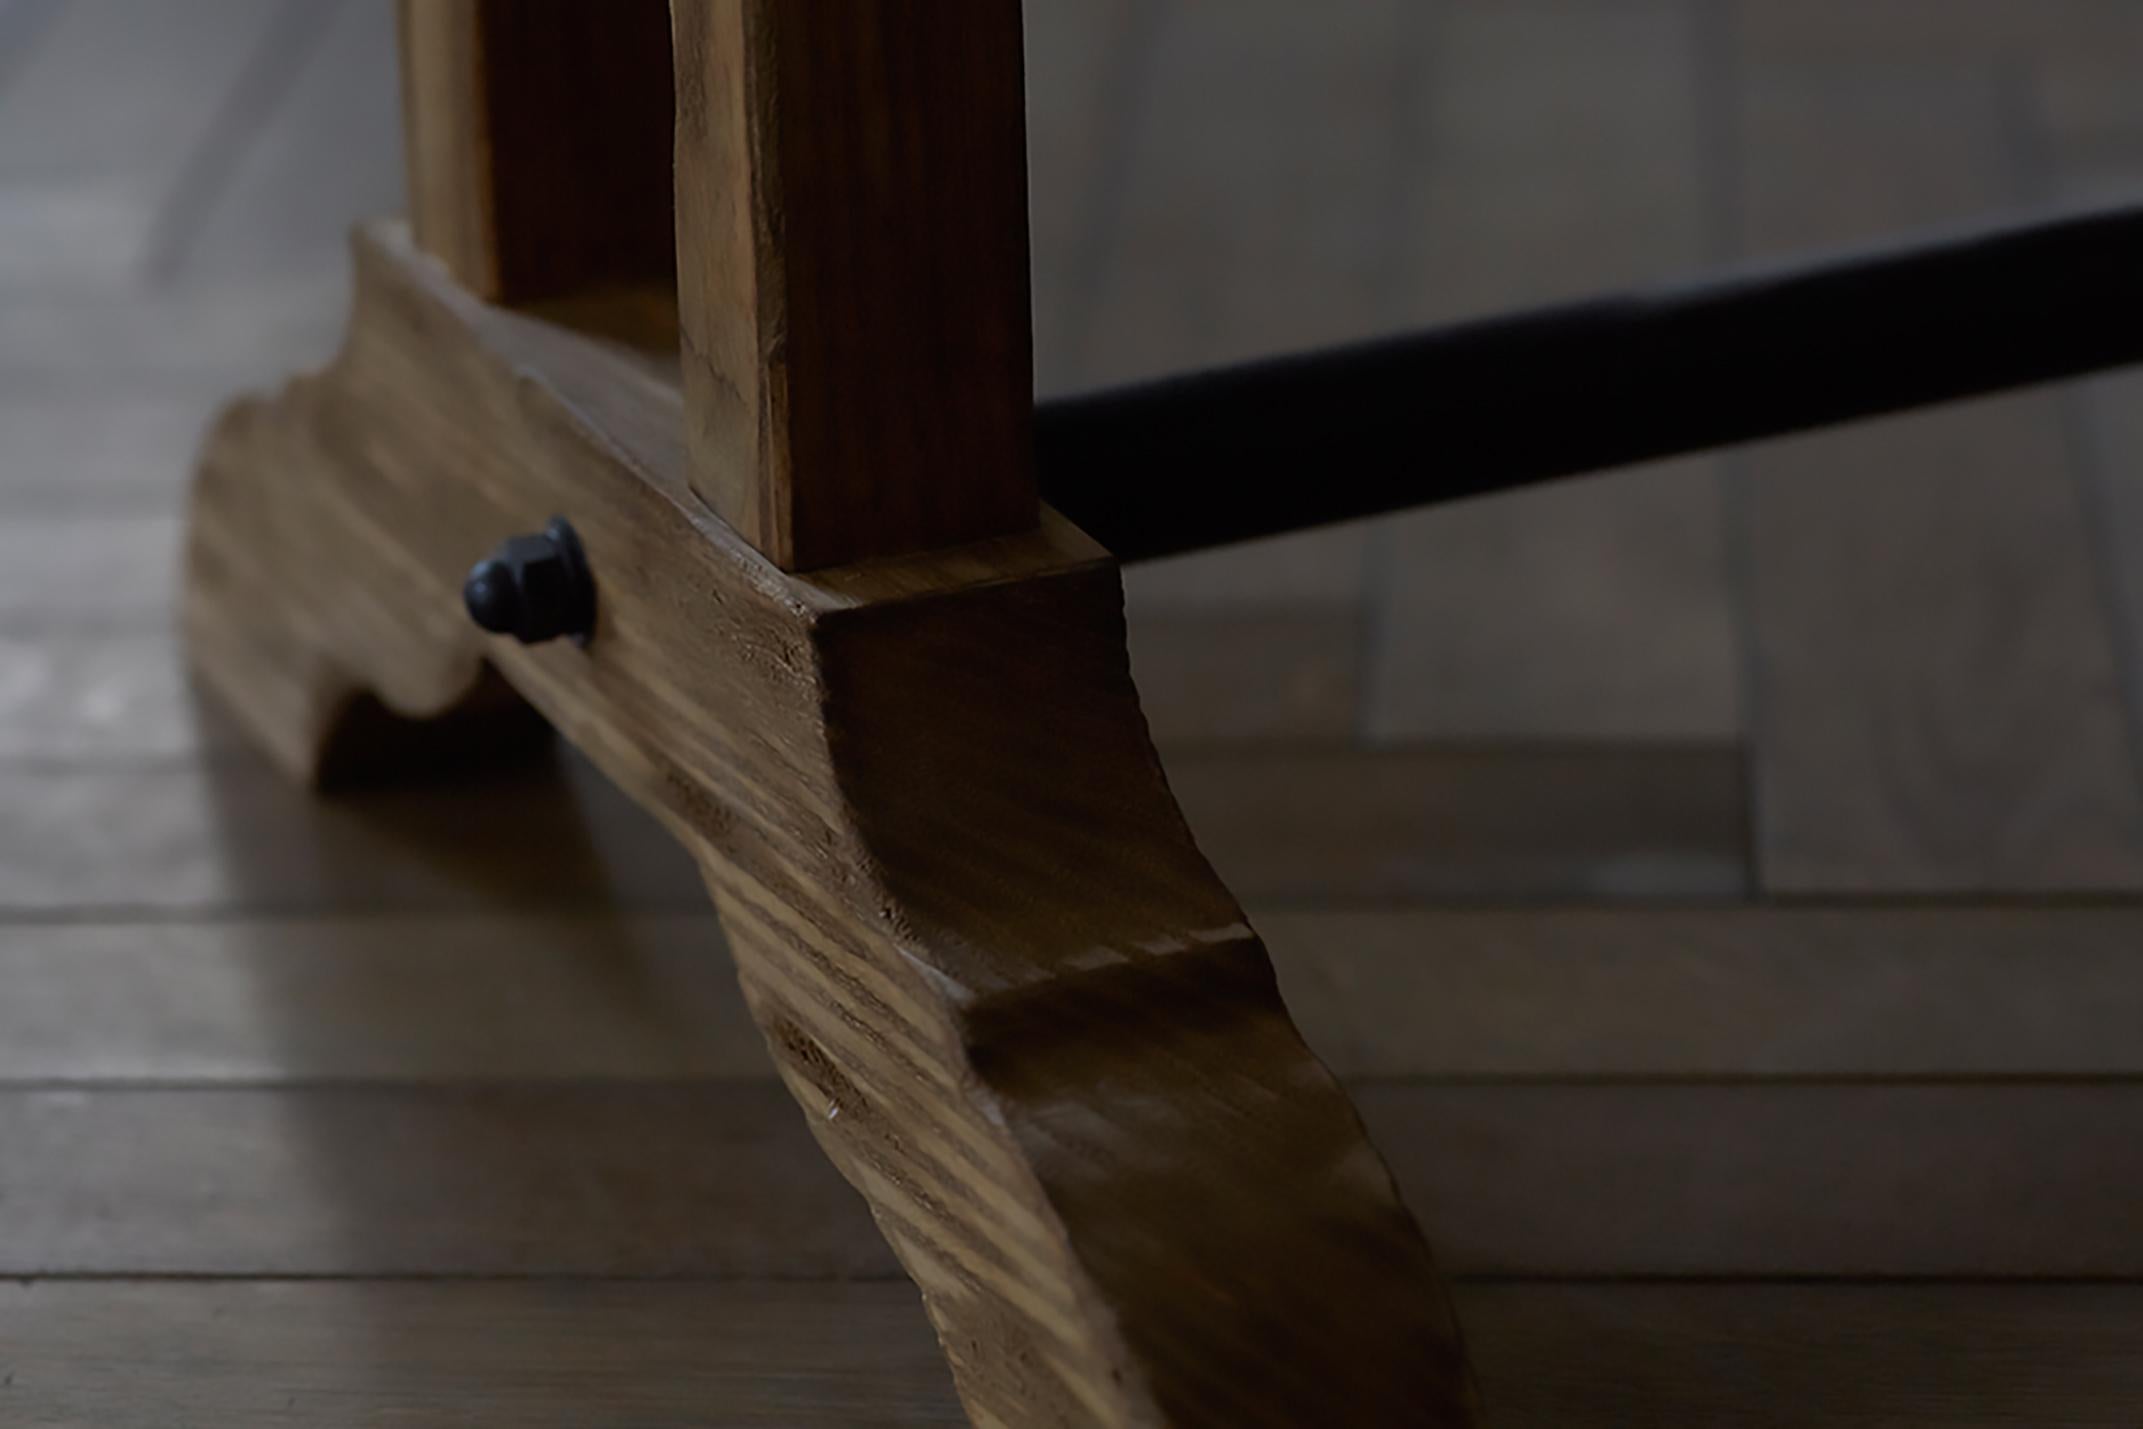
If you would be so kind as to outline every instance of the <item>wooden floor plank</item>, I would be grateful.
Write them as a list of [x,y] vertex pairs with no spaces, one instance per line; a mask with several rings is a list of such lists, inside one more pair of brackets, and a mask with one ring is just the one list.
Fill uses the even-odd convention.
[[1419,56],[1419,8],[1396,0],[1354,0],[1340,25],[1281,0],[1247,0],[1219,10],[1187,0],[1161,0],[1142,94],[1142,121],[1104,284],[1088,324],[1081,373],[1089,381],[1115,381],[1362,335],[1388,320],[1390,212],[1402,149],[1395,109]]
[[140,274],[157,217],[193,148],[205,138],[223,101],[277,15],[279,0],[191,0],[183,6],[144,0],[71,0],[26,67],[0,96],[0,287],[98,287],[131,282]]
[[91,391],[119,398],[156,396],[209,403],[251,388],[268,387],[330,358],[340,340],[346,309],[347,277],[340,268],[267,274],[140,295],[132,292],[58,293],[37,288],[8,294],[7,324],[0,328],[0,391],[9,403],[81,399]]
[[1357,730],[1362,692],[1362,599],[1369,526],[1359,523],[1133,566],[1124,572],[1128,635],[1142,704],[1158,738],[1188,742],[1257,739],[1351,740]]
[[172,638],[160,633],[115,635],[91,639],[62,640],[8,634],[0,622],[0,761],[185,760],[233,750],[236,736],[227,721],[197,707]]
[[773,1069],[737,986],[718,922],[711,913],[635,916],[596,914],[423,917],[362,916],[227,923],[0,923],[0,1081],[49,1083],[395,1081],[770,1078]]
[[1289,1004],[1317,1052],[1347,1077],[1564,1078],[1841,1078],[2130,1076],[2143,1073],[2143,906],[2060,909],[1971,907],[1287,912],[1251,912],[1272,948]]
[[1169,780],[1208,856],[1241,898],[1265,902],[1552,899],[1725,899],[1747,891],[1741,755],[1733,748],[1608,747],[1592,749],[1497,748],[1360,753],[1274,750],[1234,755],[1190,751],[1166,759]]
[[[1291,1011],[1321,1057],[1346,1079],[2071,1078],[2143,1076],[2143,906],[2120,908],[1251,912],[1271,949]],[[713,915],[569,914],[358,916],[216,922],[0,922],[0,1083],[250,1083],[766,1078],[770,1067],[740,998]]]
[[2136,54],[2143,51],[2143,14],[2127,0],[2035,0],[2022,6],[2010,0],[1778,0],[1735,0],[1738,22],[1753,50],[1774,61],[1848,63],[1868,68],[1897,63],[1907,67],[1941,63],[1959,68],[2063,63],[2095,53]]
[[1134,612],[1128,623],[1130,655],[1142,709],[1154,738],[1164,746],[1187,746],[1247,740],[1338,743],[1354,732],[1360,685],[1358,619],[1353,610],[1305,607],[1271,613],[1244,612],[1214,617]]
[[0,1094],[0,1204],[0,1274],[142,1273],[259,1276],[362,1274],[892,1277],[899,1271],[862,1202],[825,1159],[778,1082],[678,1085],[200,1091],[52,1089]]
[[163,281],[179,285],[240,280],[279,270],[341,274],[346,265],[345,236],[359,222],[406,211],[393,0],[335,0],[310,22],[300,63],[269,121],[252,124],[220,167],[223,183],[192,211],[164,224]]
[[15,632],[56,628],[143,632],[171,630],[175,623],[183,527],[175,517],[167,515],[11,515],[0,521],[0,630]]
[[[222,395],[139,397],[108,391],[78,392],[8,400],[0,391],[0,530],[19,521],[112,512],[129,516],[167,516],[182,509],[191,463]],[[90,553],[102,559],[120,558],[101,527]]]
[[165,1429],[178,1424],[244,1429],[301,1424],[317,1429],[391,1424],[569,1429],[622,1424],[638,1429],[705,1429],[708,1425],[847,1426],[965,1425],[915,1292],[904,1284],[798,1285],[747,1282],[714,1285],[267,1283],[10,1284],[0,1289],[0,1415],[14,1425],[92,1425],[105,1429]]
[[[2134,202],[2143,189],[2143,100],[2127,80],[2143,45],[2143,16],[2123,11],[2137,32],[2132,43],[2080,47],[2034,65],[2029,106],[2022,120],[2036,184],[2049,202],[2080,205]],[[2143,748],[2143,565],[2133,555],[2143,549],[2143,374],[2132,367],[2066,386],[2060,394],[2072,448],[2083,471],[2085,512],[2122,667],[2132,748]]]
[[2143,1400],[2143,1346],[2138,1345],[2143,1293],[2131,1287],[1934,1286],[1500,1286],[1460,1287],[1456,1298],[1486,1402],[1486,1424],[1547,1428],[1609,1425],[1732,1426],[1736,1429],[1797,1429],[1805,1425],[1914,1426],[1918,1429],[1988,1429],[1998,1425],[2130,1427]]
[[[612,896],[625,907],[676,906],[698,899],[698,879],[665,836],[574,756],[564,781],[544,772],[474,787],[412,788],[324,802],[278,783],[214,708],[197,705],[170,636],[141,628],[155,617],[154,586],[169,578],[174,524],[151,517],[137,522],[0,522],[0,552],[19,542],[25,566],[50,572],[50,584],[0,574],[0,717],[0,867],[0,909],[116,908],[325,910],[370,898],[384,907],[492,906],[517,891],[554,902]],[[1196,708],[1231,678],[1187,659],[1156,687],[1169,776],[1209,855],[1242,896],[1259,901],[1733,896],[1747,887],[1741,761],[1734,749],[1356,749],[1328,743],[1227,747],[1213,738],[1326,727],[1336,719],[1340,668],[1219,723]],[[144,551],[137,565],[106,584],[53,552],[72,546],[70,523],[122,531]],[[1300,639],[1307,661],[1317,628]]]
[[1148,0],[1030,0],[1024,7],[1035,363],[1037,390],[1047,393],[1080,386],[1084,375],[1075,366],[1110,232],[1110,219],[1141,113],[1137,98],[1155,6]]
[[[898,1271],[860,1202],[819,1154],[786,1090],[764,1082],[252,1089],[51,1087],[0,1091],[0,1276],[66,1274],[891,1276]],[[2143,1278],[2142,1083],[1548,1085],[1357,1084],[1353,1093],[1404,1194],[1456,1274],[1543,1277]]]
[[[1366,730],[1379,739],[1736,740],[1740,733],[1736,663],[1715,465],[1696,459],[1404,516],[1379,531],[1381,580]],[[1403,311],[1419,321],[1442,321],[1656,281],[1697,269],[1703,258],[1694,12],[1679,0],[1601,6],[1577,0],[1467,0],[1447,6],[1434,32],[1432,68],[1415,101],[1418,161],[1408,187]]]
[[[2105,618],[2056,401],[2029,393],[1766,445],[1740,457],[1752,612],[1759,870],[1767,890],[1799,894],[2130,889],[2143,885],[2143,807]],[[1986,71],[1757,67],[1740,108],[1747,170],[1738,208],[1749,246],[1764,251],[1841,241],[2000,208],[2016,189],[2005,159],[2007,100]]]
[[[1065,367],[1072,382],[1095,385],[1366,335],[1391,321],[1394,220],[1404,158],[1398,107],[1419,66],[1421,20],[1431,7],[1394,0],[1354,0],[1336,24],[1333,15],[1276,0],[1208,7],[1189,0],[1162,0],[1145,8],[1123,103],[1136,107],[1136,142],[1101,215],[1114,225],[1094,236],[1092,291],[1067,327]],[[1350,627],[1360,621],[1365,532],[1358,526],[1197,554],[1131,572],[1126,597],[1133,624],[1225,606],[1263,620],[1310,618]],[[1336,654],[1246,641],[1211,644],[1205,661],[1216,698],[1204,716],[1214,732],[1288,724],[1291,692],[1330,681]],[[1348,634],[1343,658],[1353,667],[1360,636]],[[1351,686],[1343,728],[1356,723]]]
[[2127,1277],[2143,1273],[2143,1171],[2132,1130],[2143,1115],[2143,1087],[2132,1083],[2051,1085],[1754,1085],[1417,1087],[1391,1083],[1355,1089],[1367,1125],[1448,1266],[1467,1274],[1616,1276],[1933,1277]]
[[365,910],[519,910],[581,906],[699,910],[706,901],[695,867],[671,838],[576,757],[563,760],[564,777],[543,768],[330,799],[311,798],[246,753],[233,768],[0,768],[0,908],[18,913],[121,909],[200,914],[228,908],[281,913]]
[[[641,1429],[700,1429],[709,1424],[792,1426],[963,1424],[919,1308],[902,1284],[292,1283],[90,1283],[0,1285],[0,1337],[9,1374],[0,1402],[15,1423],[161,1429],[175,1422],[257,1429],[294,1423],[329,1429],[397,1422],[563,1429],[624,1422]],[[2143,1292],[2131,1287],[1460,1285],[1456,1295],[1490,1424],[1556,1429],[1605,1424],[1777,1426],[1910,1424],[1935,1429],[1983,1429],[2016,1424],[2131,1428],[2143,1385]]]
[[37,53],[58,15],[63,0],[0,0],[0,94],[4,92],[17,76],[26,69]]

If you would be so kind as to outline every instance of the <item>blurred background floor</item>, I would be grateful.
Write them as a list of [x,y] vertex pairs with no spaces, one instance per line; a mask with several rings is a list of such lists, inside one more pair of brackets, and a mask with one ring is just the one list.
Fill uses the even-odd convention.
[[[1253,910],[1312,1043],[1345,1075],[1459,1285],[1492,1423],[1529,1424],[2137,1424],[2143,1401],[2143,676],[2143,380],[2126,374],[1129,571],[1134,661],[1170,774],[1213,860]],[[342,315],[346,228],[401,206],[391,7],[383,0],[0,0],[0,1423],[40,1425],[950,1423],[958,1417],[913,1294],[769,1077],[687,861],[578,762],[485,785],[313,803],[285,787],[187,694],[170,624],[191,448],[223,395],[330,353]],[[2005,211],[2143,190],[2143,2],[2116,0],[1029,0],[1037,345],[1044,390],[1064,390]]]

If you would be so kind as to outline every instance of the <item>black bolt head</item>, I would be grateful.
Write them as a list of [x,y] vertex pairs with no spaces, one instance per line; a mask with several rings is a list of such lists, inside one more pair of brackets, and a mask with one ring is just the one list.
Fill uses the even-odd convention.
[[497,557],[491,557],[479,563],[468,576],[463,591],[465,604],[471,617],[480,628],[492,634],[512,634],[518,630],[521,620],[521,602],[518,585],[509,563]]
[[576,535],[562,518],[552,521],[542,534],[511,537],[492,555],[473,568],[464,584],[464,602],[473,621],[488,633],[510,635],[525,645],[540,644],[564,635],[584,644],[594,627],[595,589]]

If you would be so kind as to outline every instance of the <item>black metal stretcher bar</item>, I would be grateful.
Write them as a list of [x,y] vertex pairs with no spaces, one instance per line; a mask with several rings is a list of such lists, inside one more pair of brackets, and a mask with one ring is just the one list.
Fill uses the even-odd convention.
[[1036,448],[1042,496],[1124,560],[1147,558],[1448,500],[2091,372],[2143,359],[2143,205],[2061,217],[1497,317],[1310,354],[1289,356],[1043,403],[1036,413]]

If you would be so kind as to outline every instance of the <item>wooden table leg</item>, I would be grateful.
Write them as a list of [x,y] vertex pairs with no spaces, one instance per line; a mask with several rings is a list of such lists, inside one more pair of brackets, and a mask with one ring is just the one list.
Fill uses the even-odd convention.
[[[212,433],[194,494],[185,621],[197,669],[284,768],[309,780],[385,711],[414,722],[469,713],[499,677],[683,840],[702,866],[774,1060],[827,1153],[862,1195],[919,1288],[977,1424],[1450,1425],[1466,1422],[1469,1398],[1459,1345],[1427,1249],[1345,1095],[1288,1021],[1263,947],[1193,844],[1151,748],[1127,667],[1118,572],[1106,554],[1055,515],[989,539],[792,574],[797,546],[758,551],[706,505],[705,377],[688,345],[681,382],[653,355],[481,300],[391,225],[360,236],[356,309],[344,350],[330,370],[229,410]],[[578,531],[597,587],[592,639],[528,645],[482,635],[460,609],[462,576],[497,540],[565,515]],[[957,429],[970,418],[975,353],[941,348],[892,374],[935,403],[915,419]],[[809,362],[767,338],[759,313],[737,352],[759,353],[774,416],[796,413],[794,384],[858,370],[844,341]],[[785,462],[754,456],[745,483],[792,482],[799,502],[842,490],[825,461],[875,451],[795,442]],[[678,3],[681,36],[710,24],[749,41],[757,5]],[[682,322],[690,343],[723,333],[711,298]],[[945,451],[1024,428],[984,414],[986,435],[933,437]],[[814,266],[803,262],[785,277],[791,314]],[[887,2],[889,16],[969,10]],[[892,462],[889,481],[921,481],[927,470]]]

